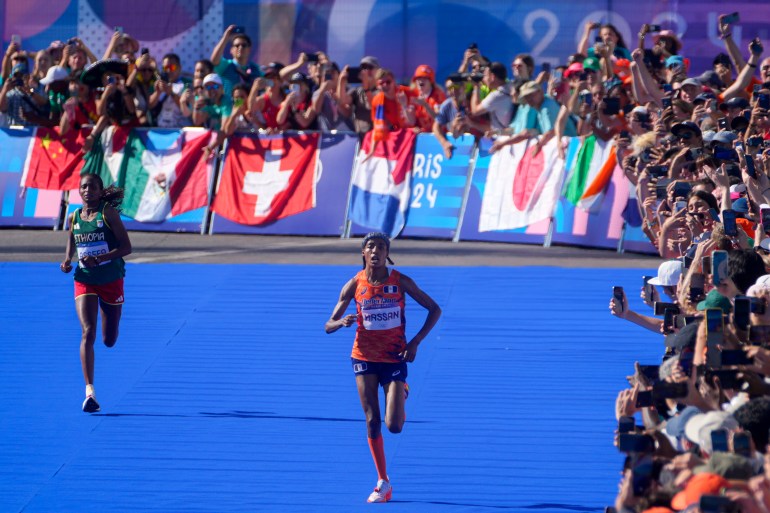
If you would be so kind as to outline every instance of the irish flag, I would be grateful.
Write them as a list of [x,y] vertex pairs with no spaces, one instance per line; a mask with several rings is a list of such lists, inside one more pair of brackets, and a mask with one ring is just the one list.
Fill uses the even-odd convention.
[[616,151],[613,140],[603,141],[594,135],[590,135],[583,141],[569,175],[565,189],[564,195],[567,200],[579,208],[591,212],[596,212],[600,208],[606,190],[612,178],[614,170],[617,164]]
[[123,214],[141,222],[161,222],[166,219],[207,205],[210,181],[213,173],[214,160],[204,158],[204,148],[211,142],[214,135],[211,131],[199,129],[155,129],[132,131],[126,142],[117,183],[124,188]]

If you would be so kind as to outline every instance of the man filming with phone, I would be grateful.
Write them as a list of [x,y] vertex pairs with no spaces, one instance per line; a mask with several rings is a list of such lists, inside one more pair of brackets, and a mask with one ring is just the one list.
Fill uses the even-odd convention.
[[[214,66],[214,73],[221,77],[224,88],[224,94],[226,98],[230,97],[234,84],[243,83],[249,88],[255,80],[262,75],[259,66],[250,60],[252,44],[251,39],[246,35],[243,27],[235,25],[229,25],[222,37],[211,53],[210,59]],[[223,58],[224,49],[230,44],[230,52],[232,59]]]
[[481,101],[480,96],[481,83],[473,80],[473,89],[471,99],[471,114],[475,116],[489,114],[491,129],[494,133],[499,133],[506,129],[511,121],[513,114],[513,105],[511,99],[512,91],[510,85],[506,82],[507,72],[505,65],[499,62],[492,62],[484,71],[482,82],[488,86],[490,93]]

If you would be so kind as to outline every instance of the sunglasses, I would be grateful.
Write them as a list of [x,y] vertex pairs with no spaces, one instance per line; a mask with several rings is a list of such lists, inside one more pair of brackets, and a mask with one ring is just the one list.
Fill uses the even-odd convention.
[[694,137],[694,133],[690,132],[683,132],[685,133],[681,133],[678,137],[678,139],[683,140],[688,140]]
[[373,66],[365,64],[364,64],[360,66],[361,71],[362,70],[373,70],[374,68]]
[[173,72],[177,70],[177,65],[175,64],[170,64],[168,65],[163,67],[164,71],[169,72]]
[[206,91],[207,90],[217,90],[221,87],[217,84],[209,84],[205,86]]
[[770,65],[765,65],[760,68],[762,72],[770,70]]
[[243,43],[239,43],[237,44],[233,44],[232,47],[237,48],[245,48],[249,46],[248,44]]

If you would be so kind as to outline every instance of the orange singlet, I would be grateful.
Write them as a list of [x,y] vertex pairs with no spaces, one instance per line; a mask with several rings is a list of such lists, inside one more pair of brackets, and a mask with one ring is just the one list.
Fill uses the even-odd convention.
[[375,286],[368,282],[366,271],[362,270],[355,277],[357,282],[355,294],[358,326],[351,357],[362,361],[397,363],[403,362],[399,355],[406,349],[405,326],[405,298],[400,282],[400,272],[391,269],[388,278],[384,283]]

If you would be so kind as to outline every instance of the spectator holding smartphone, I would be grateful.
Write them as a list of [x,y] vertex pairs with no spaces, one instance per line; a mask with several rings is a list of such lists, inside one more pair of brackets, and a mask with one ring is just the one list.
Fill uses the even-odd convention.
[[220,130],[222,126],[223,121],[230,115],[232,106],[229,97],[225,95],[223,84],[223,80],[216,74],[212,73],[203,79],[203,96],[199,97],[194,106],[193,113],[193,122],[198,126],[203,126],[212,130]]
[[73,78],[68,81],[68,98],[63,105],[63,110],[59,124],[60,133],[63,137],[70,129],[78,130],[84,126],[95,124],[99,118],[95,98],[89,86]]
[[466,133],[470,133],[480,138],[489,127],[485,119],[473,118],[469,116],[470,106],[470,99],[465,87],[466,79],[462,74],[452,74],[447,78],[446,85],[449,96],[439,107],[436,117],[433,123],[432,132],[443,148],[445,157],[449,160],[452,156],[453,147],[446,137],[445,133],[450,133],[454,138]]
[[[287,129],[300,130],[314,130],[318,128],[316,121],[317,113],[311,97],[309,80],[304,74],[297,72],[290,78],[290,91],[283,101],[278,112],[277,121],[279,125],[288,125]],[[331,88],[330,84],[327,88]]]
[[[286,96],[280,76],[280,67],[275,63],[271,63],[263,68],[264,77],[253,82],[250,92],[248,103],[249,107],[248,112],[253,122],[270,132],[275,132],[286,129],[288,125],[287,121],[279,122],[277,117]],[[260,87],[267,88],[264,93],[260,94]]]
[[[380,68],[378,58],[371,56],[366,56],[360,60],[358,77],[349,77],[350,66],[345,66],[340,75],[337,94],[339,101],[339,111],[341,116],[352,119],[354,129],[361,137],[373,128],[372,115],[372,100],[377,91],[377,84],[375,75]],[[348,83],[356,83],[357,80],[360,85],[348,90]]]
[[312,95],[312,106],[315,113],[318,129],[324,132],[329,132],[333,130],[350,130],[351,128],[347,118],[341,115],[339,108],[339,103],[337,95],[340,73],[337,63],[331,62],[322,67],[321,74],[321,82],[319,87]]
[[151,98],[154,94],[155,84],[157,79],[156,74],[155,62],[145,48],[143,52],[137,60],[135,68],[129,74],[126,84],[133,92],[137,118],[140,126],[157,126],[156,114],[151,103]]
[[189,87],[190,83],[182,79],[181,61],[178,55],[171,53],[165,55],[162,60],[162,69],[155,84],[154,90],[150,98],[150,108],[157,112],[157,126],[165,128],[171,128],[188,126],[192,119],[182,114],[180,106],[180,98],[185,89]]
[[30,86],[30,76],[26,58],[13,67],[9,79],[4,82],[0,94],[0,111],[6,115],[6,121],[9,125],[30,126],[48,118],[47,109],[48,105],[46,97],[35,93],[35,89]]
[[512,90],[510,86],[506,81],[507,73],[505,66],[499,62],[494,62],[484,69],[483,82],[488,86],[490,93],[481,101],[480,89],[481,83],[473,80],[473,90],[471,100],[471,114],[475,116],[489,114],[491,130],[496,133],[500,133],[508,127],[513,115]]
[[[224,32],[222,37],[213,50],[210,59],[214,67],[214,71],[221,79],[224,86],[224,96],[228,99],[235,84],[242,83],[248,87],[252,86],[253,81],[262,75],[259,66],[250,60],[252,44],[251,39],[243,31],[243,27],[230,24]],[[227,44],[231,44],[230,49],[231,59],[222,58]]]

